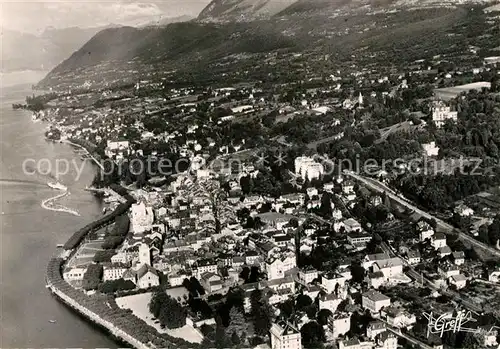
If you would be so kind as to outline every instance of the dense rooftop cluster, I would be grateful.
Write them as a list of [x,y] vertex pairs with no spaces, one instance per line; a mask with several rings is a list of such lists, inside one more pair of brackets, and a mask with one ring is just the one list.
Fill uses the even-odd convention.
[[[48,78],[54,94],[44,100],[29,99],[28,107],[36,105],[36,116],[51,122],[46,137],[84,145],[104,166],[92,185],[105,191],[107,202],[118,208],[118,196],[110,185],[120,182],[134,199],[129,209],[116,215],[114,223],[66,246],[70,257],[65,261],[64,280],[91,297],[113,296],[118,307],[130,309],[136,316],[160,332],[209,347],[254,346],[282,349],[336,347],[341,349],[415,347],[498,347],[500,308],[500,219],[498,208],[500,117],[499,58],[479,56],[481,48],[467,45],[467,52],[449,51],[404,63],[379,64],[381,51],[366,56],[356,52],[347,63],[338,63],[325,54],[277,52],[228,57],[210,66],[215,70],[202,79],[200,74],[160,70],[153,64],[105,62]],[[454,315],[461,308],[474,311],[476,333],[429,334],[426,313]]]

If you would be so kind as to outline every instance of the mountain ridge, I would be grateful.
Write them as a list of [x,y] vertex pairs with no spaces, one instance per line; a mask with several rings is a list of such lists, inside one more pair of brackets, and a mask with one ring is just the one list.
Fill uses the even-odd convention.
[[[69,81],[75,70],[89,72],[96,77],[102,69],[109,71],[109,67],[120,67],[121,71],[132,71],[155,70],[158,66],[167,71],[180,70],[187,74],[198,66],[223,66],[228,62],[238,62],[240,56],[252,57],[252,55],[282,50],[306,53],[334,55],[339,59],[349,59],[354,52],[368,49],[394,59],[410,59],[423,54],[432,56],[446,52],[438,43],[454,41],[455,45],[466,43],[466,38],[455,34],[457,30],[468,36],[471,32],[464,32],[463,28],[474,27],[474,33],[481,32],[482,25],[472,20],[475,14],[484,13],[481,6],[441,6],[421,9],[393,10],[392,6],[402,4],[401,0],[376,1],[367,7],[367,0],[329,0],[315,1],[315,7],[305,0],[298,0],[269,19],[229,22],[194,21],[141,28],[124,27],[117,29],[107,29],[100,32],[50,72],[40,85],[48,86],[58,79]],[[426,0],[426,6],[430,6],[438,0]],[[390,56],[391,52],[398,52],[397,56]],[[480,21],[485,21],[482,14]]]
[[280,17],[293,14],[298,14],[307,16],[317,14],[320,10],[331,15],[348,15],[354,11],[370,13],[376,11],[389,11],[407,9],[416,9],[446,7],[455,7],[470,4],[481,4],[494,3],[499,2],[496,0],[212,0],[200,13],[197,19],[203,22],[230,22],[234,21],[239,22],[267,19],[274,17]]

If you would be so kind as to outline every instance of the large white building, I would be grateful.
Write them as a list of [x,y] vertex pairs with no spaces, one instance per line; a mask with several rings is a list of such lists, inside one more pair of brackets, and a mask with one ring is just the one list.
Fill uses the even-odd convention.
[[271,343],[271,349],[298,349],[302,348],[301,341],[301,334],[299,330],[295,327],[288,323],[282,321],[277,323],[272,324],[270,331]]
[[328,318],[328,329],[330,333],[334,339],[338,338],[341,335],[343,335],[350,331],[351,325],[351,315],[348,313],[335,313]]
[[112,159],[119,160],[123,159],[124,158],[124,154],[128,151],[129,147],[129,142],[125,140],[120,140],[122,141],[109,141],[107,142],[107,146],[105,150],[105,155]]
[[197,262],[193,267],[194,274],[195,274],[197,279],[200,279],[202,275],[206,273],[210,273],[217,274],[217,264],[214,260],[208,259],[201,259],[197,261]]
[[266,272],[269,280],[284,278],[286,272],[296,267],[296,258],[292,255],[287,255],[289,256],[284,256],[280,258],[272,258],[266,262]]
[[63,276],[64,280],[69,281],[76,281],[83,280],[83,277],[87,269],[86,267],[77,267],[73,268],[70,268],[65,270],[63,274]]
[[153,207],[147,206],[142,202],[132,205],[131,210],[131,229],[133,233],[138,234],[142,233],[150,228],[154,221],[154,216]]
[[391,303],[390,298],[375,290],[371,290],[366,292],[362,295],[362,304],[363,308],[367,309],[374,313],[378,313],[383,307],[388,307]]
[[442,127],[444,124],[446,120],[450,120],[455,121],[457,120],[458,112],[454,111],[451,111],[451,107],[446,106],[442,101],[435,103],[433,107],[432,108],[432,119],[438,128]]
[[299,281],[305,285],[309,284],[310,283],[315,279],[318,278],[318,271],[314,269],[300,269],[299,272]]
[[333,313],[335,313],[338,307],[343,300],[342,298],[338,297],[334,294],[323,294],[325,295],[320,295],[319,300],[319,309],[327,309],[331,311]]
[[343,276],[339,274],[333,273],[325,273],[321,275],[321,284],[322,288],[324,288],[327,293],[333,293],[336,291],[337,285],[341,288],[345,286],[345,283],[347,279]]
[[322,164],[315,162],[315,160],[309,157],[297,157],[294,162],[295,166],[295,174],[298,175],[305,180],[305,179],[310,180],[319,178],[324,172],[324,168]]
[[374,272],[375,272],[379,271],[383,273],[384,277],[388,279],[401,274],[403,273],[403,264],[400,258],[396,257],[384,260],[378,261],[373,264],[373,268]]
[[160,282],[158,274],[156,270],[150,266],[145,264],[138,270],[136,274],[137,276],[137,285],[138,287],[143,289],[152,287],[159,286]]
[[121,279],[128,268],[124,266],[120,265],[111,265],[109,266],[105,266],[103,269],[103,281],[109,281]]

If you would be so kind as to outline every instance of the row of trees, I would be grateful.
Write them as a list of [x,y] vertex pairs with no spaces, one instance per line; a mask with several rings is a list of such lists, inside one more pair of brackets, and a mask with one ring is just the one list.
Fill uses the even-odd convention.
[[450,208],[454,202],[468,196],[473,195],[494,185],[498,184],[498,176],[490,174],[470,174],[467,170],[462,172],[457,171],[454,175],[442,175],[430,176],[425,174],[413,175],[403,175],[394,183],[404,194],[407,197],[415,200],[422,205],[434,210],[445,210]]
[[82,284],[82,288],[86,290],[93,290],[97,289],[101,280],[103,272],[103,268],[102,265],[98,264],[90,264],[87,269],[83,277]]
[[113,280],[107,281],[101,284],[100,284],[98,288],[100,292],[108,294],[112,294],[118,291],[122,291],[131,290],[135,289],[136,285],[131,281],[129,280],[120,279],[116,280]]
[[108,233],[106,238],[102,245],[102,248],[110,250],[116,248],[122,244],[125,238],[128,233],[130,221],[128,215],[124,214],[115,218],[115,223],[113,229]]

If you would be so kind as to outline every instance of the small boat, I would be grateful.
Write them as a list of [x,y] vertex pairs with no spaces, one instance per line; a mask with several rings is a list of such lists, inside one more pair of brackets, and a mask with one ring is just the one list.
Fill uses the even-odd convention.
[[57,244],[56,247],[59,248],[63,248],[64,246],[64,244]]
[[56,320],[49,320],[50,323],[56,323]]

